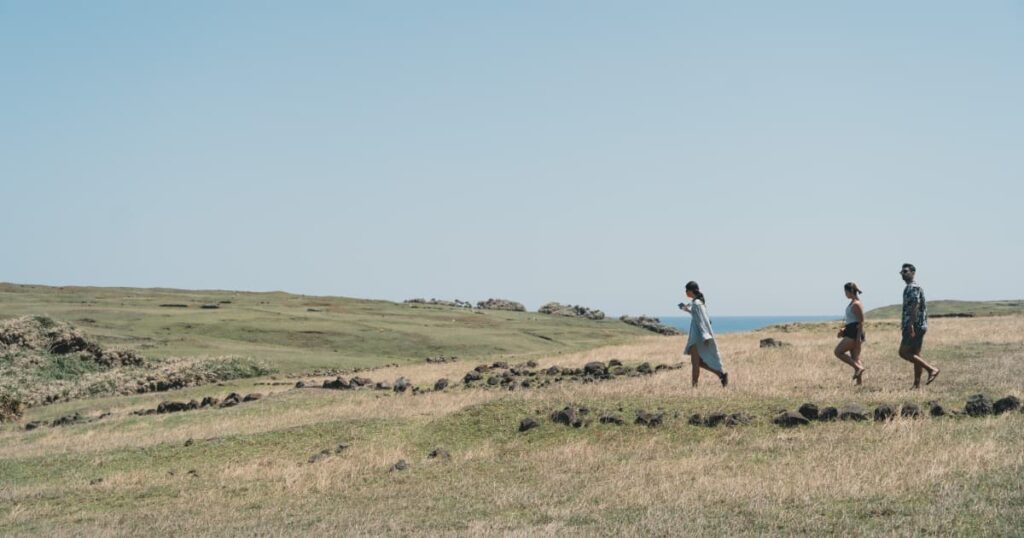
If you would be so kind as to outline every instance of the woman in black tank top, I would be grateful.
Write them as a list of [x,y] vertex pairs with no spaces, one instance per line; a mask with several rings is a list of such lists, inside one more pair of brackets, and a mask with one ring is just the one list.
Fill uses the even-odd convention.
[[863,308],[859,296],[862,292],[855,282],[849,282],[844,285],[845,296],[850,300],[844,319],[844,325],[839,331],[838,336],[841,340],[834,350],[834,356],[854,369],[853,380],[859,386],[862,382],[862,378],[865,368],[860,359],[862,343],[865,339],[864,328],[864,319]]

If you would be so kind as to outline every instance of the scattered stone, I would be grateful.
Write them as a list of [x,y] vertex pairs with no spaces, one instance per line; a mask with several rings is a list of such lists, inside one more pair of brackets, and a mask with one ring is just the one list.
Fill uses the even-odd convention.
[[40,421],[30,421],[32,422],[28,422],[25,426],[25,431],[30,431],[36,429],[42,425],[43,423]]
[[577,305],[563,305],[557,302],[550,302],[540,307],[538,312],[544,314],[582,318],[594,320],[603,320],[606,316],[601,310],[593,309]]
[[313,455],[308,459],[308,463],[313,464],[324,460],[330,457],[330,451],[326,449],[318,453]]
[[374,386],[376,390],[385,390],[389,391],[393,389],[391,384],[387,382],[381,381],[382,382],[377,382]]
[[314,312],[312,313],[322,312],[322,310],[318,308],[313,308],[311,307],[306,309],[307,312]]
[[965,406],[965,411],[968,415],[973,417],[989,415],[993,413],[993,404],[990,398],[983,394],[976,394],[969,397]]
[[602,415],[599,419],[600,424],[609,424],[622,425],[625,423],[624,419],[617,415]]
[[464,376],[463,380],[464,384],[469,384],[473,382],[479,381],[482,379],[482,375],[474,370],[469,372]]
[[350,448],[350,444],[348,443],[339,443],[334,450],[334,454],[339,454]]
[[450,453],[446,450],[442,448],[435,448],[428,454],[428,458],[433,459],[439,459],[450,460],[451,458]]
[[819,420],[819,409],[816,404],[810,403],[804,403],[799,407],[798,412],[803,416],[809,420]]
[[842,420],[862,421],[868,419],[868,413],[864,407],[858,404],[848,404],[841,407],[838,411],[839,419]]
[[883,404],[876,407],[874,411],[874,420],[877,422],[882,422],[891,420],[895,417],[896,413],[894,408],[887,404]]
[[499,384],[500,383],[500,379],[498,377],[494,376],[490,376],[487,380],[487,384],[491,386],[494,386]]
[[727,420],[728,416],[726,413],[718,412],[712,412],[705,416],[703,421],[703,425],[707,427],[715,427],[723,423]]
[[928,402],[930,409],[929,413],[933,417],[937,417],[946,416],[947,414],[946,410],[936,401]]
[[188,304],[169,303],[165,303],[167,304],[160,304],[159,307],[168,308],[188,308]]
[[453,362],[457,361],[457,357],[453,356],[449,357],[441,356],[436,357],[427,357],[425,360],[426,363],[432,364]]
[[410,467],[404,459],[401,459],[389,468],[389,472],[404,471]]
[[491,368],[502,369],[508,369],[509,367],[508,363],[503,361],[497,361],[497,362],[492,363]]
[[356,376],[351,378],[350,383],[353,388],[360,387],[367,387],[373,385],[373,381],[364,377]]
[[644,374],[652,374],[653,370],[648,362],[645,362],[640,364],[637,368],[637,372]]
[[607,373],[607,368],[603,362],[596,361],[587,363],[584,367],[584,373],[591,375],[603,375]]
[[260,393],[250,393],[245,396],[242,401],[247,402],[259,400],[263,398],[263,395]]
[[204,309],[218,309],[221,307],[217,304],[204,304],[199,308]]
[[164,401],[159,404],[156,411],[159,414],[171,413],[189,410],[190,407],[188,402],[169,401]]
[[578,428],[583,425],[583,421],[580,417],[577,409],[568,405],[564,409],[553,412],[550,417],[552,421],[558,424],[562,424],[571,426]]
[[485,301],[479,301],[476,306],[481,309],[490,310],[500,310],[525,312],[526,308],[520,303],[514,301],[492,298]]
[[102,478],[95,478],[88,483],[91,485],[96,485],[100,484],[104,482],[104,479]]
[[448,385],[450,381],[446,378],[441,378],[436,381],[434,385],[434,391],[443,391]]
[[526,364],[528,368],[536,368],[538,365],[537,361],[533,360],[528,360]]
[[759,340],[759,348],[776,348],[788,346],[790,344],[771,338],[767,338]]
[[900,413],[902,418],[918,418],[922,416],[922,412],[920,408],[917,404],[908,402],[902,405]]
[[994,413],[998,415],[1007,412],[1017,410],[1021,408],[1021,400],[1013,395],[994,401],[993,408]]
[[296,388],[305,388],[306,386],[305,382],[300,380],[301,381],[296,382],[295,387]]
[[623,364],[621,360],[617,359],[611,359],[608,364],[609,367],[622,366],[623,366]]
[[527,417],[520,422],[519,429],[520,432],[525,432],[532,429],[539,427],[540,425],[536,420],[531,417]]
[[622,315],[619,319],[625,323],[645,329],[659,334],[671,336],[683,334],[682,332],[674,327],[662,324],[659,318],[646,316],[633,317],[626,315]]
[[200,404],[200,408],[215,406],[219,403],[219,399],[211,396],[206,396],[208,397],[204,397]]
[[184,446],[187,447],[193,446],[194,442],[193,438],[190,438],[185,441]]
[[834,407],[830,406],[826,406],[819,411],[818,420],[821,421],[832,421],[837,419],[839,414],[838,409]]
[[704,423],[704,418],[702,414],[696,413],[690,416],[688,420],[688,424],[695,426],[702,426]]
[[642,410],[638,411],[634,424],[637,424],[649,427],[654,427],[661,426],[663,422],[664,412],[656,413],[650,413]]
[[809,424],[809,420],[800,413],[789,411],[784,411],[778,415],[773,419],[773,423],[782,427],[794,427]]
[[560,374],[562,370],[560,367],[556,366],[550,366],[546,371],[547,375],[552,376],[558,375]]
[[395,381],[393,390],[397,393],[403,393],[407,391],[412,385],[405,377],[400,377]]

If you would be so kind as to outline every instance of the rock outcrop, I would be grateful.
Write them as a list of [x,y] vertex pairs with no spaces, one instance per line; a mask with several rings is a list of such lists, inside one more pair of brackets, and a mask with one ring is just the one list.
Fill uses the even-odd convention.
[[603,311],[578,305],[564,305],[557,302],[550,302],[538,308],[538,312],[543,314],[582,318],[594,320],[602,320],[606,317]]

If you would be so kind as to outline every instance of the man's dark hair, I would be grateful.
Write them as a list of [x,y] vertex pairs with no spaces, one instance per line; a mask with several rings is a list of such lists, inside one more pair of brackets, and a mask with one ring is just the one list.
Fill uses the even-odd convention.
[[909,263],[905,263],[902,265],[902,269],[908,269],[912,272],[916,273],[916,268],[913,264]]

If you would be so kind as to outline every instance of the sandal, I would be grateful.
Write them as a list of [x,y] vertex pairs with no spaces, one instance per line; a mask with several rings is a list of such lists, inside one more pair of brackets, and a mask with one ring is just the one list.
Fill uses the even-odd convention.
[[925,384],[928,385],[932,383],[937,377],[939,375],[940,371],[937,367],[934,371],[929,373]]
[[859,383],[860,382],[862,381],[862,376],[864,372],[866,369],[866,367],[862,367],[861,369],[856,372],[853,376],[853,380]]
[[724,372],[720,378],[721,383],[723,387],[727,387],[728,383],[728,374]]

